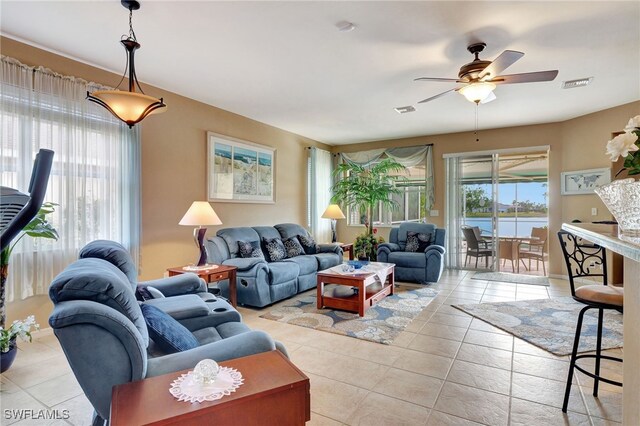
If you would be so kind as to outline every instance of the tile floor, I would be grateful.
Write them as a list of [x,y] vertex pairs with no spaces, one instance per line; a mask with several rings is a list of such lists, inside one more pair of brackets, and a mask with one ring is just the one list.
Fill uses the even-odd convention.
[[[592,382],[582,375],[577,375],[570,402],[570,411],[566,416],[560,411],[568,365],[567,357],[558,357],[511,336],[450,306],[449,304],[521,300],[569,295],[568,282],[553,279],[550,287],[480,281],[469,279],[473,273],[446,271],[439,284],[431,286],[440,292],[435,299],[391,345],[383,345],[258,318],[263,311],[240,308],[249,327],[264,330],[285,344],[292,360],[311,378],[311,425],[614,425],[621,421],[621,388],[602,385],[599,400],[590,395]],[[92,408],[75,380],[54,335],[43,335],[27,345],[22,345],[14,366],[2,376],[2,425],[17,424],[86,425],[90,423]],[[5,418],[4,410],[18,408],[70,410],[70,419],[47,422],[23,420],[16,422]],[[621,379],[621,366],[607,363],[603,366],[608,375]],[[615,356],[622,356],[622,350],[612,350]]]

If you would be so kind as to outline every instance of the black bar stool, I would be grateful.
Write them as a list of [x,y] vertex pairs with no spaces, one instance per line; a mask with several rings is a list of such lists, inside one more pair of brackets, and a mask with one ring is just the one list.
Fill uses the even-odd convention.
[[[601,354],[602,329],[604,310],[609,309],[623,312],[623,289],[607,285],[606,250],[602,247],[582,239],[568,232],[560,231],[558,235],[568,271],[572,297],[577,301],[586,305],[580,312],[578,319],[562,411],[566,413],[569,399],[574,368],[594,379],[593,396],[598,397],[598,386],[600,381],[622,387],[622,383],[605,378],[600,376],[600,359],[622,362],[622,359]],[[590,309],[598,309],[598,321],[596,355],[585,354],[577,356],[584,314]],[[576,289],[574,279],[583,277],[601,277],[604,285],[585,285]],[[595,372],[590,372],[577,365],[576,360],[584,358],[595,358]],[[602,272],[596,272],[596,266],[602,266]]]

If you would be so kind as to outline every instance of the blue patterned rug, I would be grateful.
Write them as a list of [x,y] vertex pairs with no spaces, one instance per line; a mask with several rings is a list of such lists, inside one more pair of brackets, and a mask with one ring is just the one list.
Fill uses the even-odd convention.
[[[579,312],[585,305],[576,301],[571,297],[556,297],[558,298],[508,302],[486,303],[462,305],[454,305],[454,307],[556,355],[562,356],[571,354]],[[622,314],[615,311],[606,310],[604,315],[602,349],[609,349],[623,347],[623,329]],[[579,352],[585,352],[594,351],[596,347],[597,323],[597,310],[593,309],[586,312],[584,317],[580,342]]]
[[[328,309],[316,309],[316,289],[311,290],[277,304],[267,313],[259,317],[267,319],[361,339],[384,344],[390,344],[424,308],[430,304],[437,292],[431,289],[425,288],[415,289],[407,286],[397,285],[394,295],[388,296],[371,308],[367,310],[364,317],[359,317],[357,313]],[[331,285],[324,288],[330,289]]]

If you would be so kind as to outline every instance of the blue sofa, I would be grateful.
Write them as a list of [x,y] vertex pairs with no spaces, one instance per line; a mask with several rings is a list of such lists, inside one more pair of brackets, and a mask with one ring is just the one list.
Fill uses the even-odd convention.
[[[316,244],[317,253],[301,255],[275,262],[267,262],[268,255],[263,248],[264,258],[241,258],[239,251],[238,242],[262,242],[264,238],[276,238],[285,239],[296,236],[309,236],[308,232],[300,225],[288,223],[271,226],[243,227],[227,228],[219,230],[216,237],[206,239],[209,263],[237,266],[237,299],[240,304],[256,307],[263,307],[315,287],[317,271],[326,269],[342,263],[342,250],[338,244]],[[223,281],[218,284],[222,295],[228,295],[229,287],[228,281]]]
[[[425,283],[437,282],[440,278],[444,269],[445,241],[445,229],[437,228],[432,224],[406,222],[391,230],[388,243],[379,244],[377,254],[377,261],[395,264],[395,280],[402,281]],[[424,251],[414,252],[406,251],[408,232],[422,233],[430,235],[430,241]]]
[[[119,268],[106,260],[95,258],[83,258],[71,264],[53,280],[49,288],[49,295],[55,306],[49,319],[49,323],[60,343],[74,375],[95,410],[93,425],[107,425],[109,420],[112,388],[116,385],[194,367],[202,359],[209,358],[220,361],[278,349],[286,354],[284,348],[264,332],[250,329],[240,321],[240,314],[223,300],[209,299],[211,304],[192,294],[195,301],[211,306],[211,313],[200,317],[197,322],[181,322],[197,340],[198,346],[181,352],[169,353],[163,352],[151,338],[141,308],[144,304],[137,301],[134,293],[136,287]],[[215,312],[222,306],[226,307],[225,313]],[[181,296],[162,298],[175,300]]]

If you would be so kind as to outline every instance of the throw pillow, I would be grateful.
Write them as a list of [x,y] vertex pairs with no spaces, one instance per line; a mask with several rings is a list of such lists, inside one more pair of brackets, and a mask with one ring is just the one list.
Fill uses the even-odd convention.
[[280,261],[286,258],[286,251],[282,241],[280,238],[263,238],[263,242],[267,255],[267,260],[270,262],[275,262]]
[[302,255],[305,255],[305,251],[303,247],[296,236],[283,240],[283,244],[286,250],[287,254],[287,258],[291,258]]
[[264,256],[258,241],[253,241],[249,242],[239,241],[238,244],[240,256],[243,258],[264,258]]
[[317,252],[316,242],[315,241],[311,235],[299,235],[298,238],[306,254],[316,254]]
[[167,353],[179,352],[195,348],[199,346],[198,341],[190,331],[176,320],[155,306],[149,305],[142,303],[140,307],[146,323],[150,337],[161,349]]
[[420,233],[409,231],[407,234],[407,239],[405,249],[406,252],[424,252],[431,243],[432,233]]

